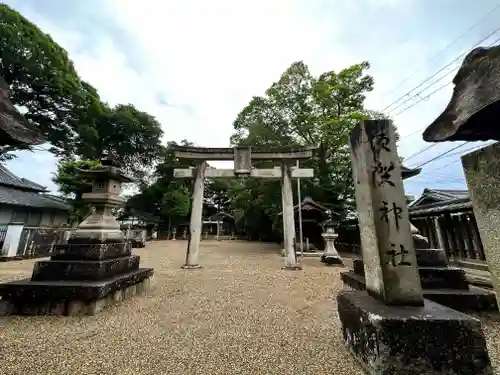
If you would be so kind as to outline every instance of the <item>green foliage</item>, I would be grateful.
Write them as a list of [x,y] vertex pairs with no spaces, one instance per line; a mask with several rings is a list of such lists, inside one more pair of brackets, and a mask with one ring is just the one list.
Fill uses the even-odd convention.
[[[23,108],[27,111],[24,115],[47,139],[52,146],[51,152],[65,159],[72,159],[76,157],[83,159],[99,159],[105,150],[113,152],[131,176],[140,181],[144,180],[161,153],[161,138],[163,134],[161,126],[155,118],[147,113],[138,110],[132,105],[118,105],[113,108],[101,102],[97,90],[89,84],[80,79],[66,51],[47,34],[17,12],[6,5],[0,3],[0,74],[10,87],[10,98],[14,104]],[[2,150],[2,159],[8,158],[7,150]]]
[[90,192],[92,187],[92,181],[82,174],[80,170],[89,170],[101,167],[100,161],[90,160],[82,160],[78,161],[70,160],[59,162],[56,174],[53,179],[53,182],[59,186],[59,191],[65,196],[73,199],[73,210],[72,219],[77,221],[86,216],[89,212],[90,207],[82,199],[82,195],[87,192]]
[[151,166],[159,159],[162,153],[161,140],[163,133],[160,123],[151,115],[145,112],[137,110],[133,105],[118,105],[112,109],[106,103],[93,103],[89,110],[89,126],[85,128],[85,132],[80,132],[78,144],[78,156],[87,159],[98,159],[104,151],[110,151],[119,156],[118,161],[125,172],[139,182],[143,182],[151,170]]
[[[296,62],[285,71],[279,80],[268,89],[264,97],[254,97],[240,113],[233,124],[236,131],[231,138],[231,143],[261,146],[291,146],[315,144],[320,147],[314,160],[303,162],[301,166],[315,168],[315,179],[303,181],[302,196],[307,195],[331,209],[342,218],[352,208],[353,190],[348,134],[359,120],[384,116],[364,108],[365,94],[373,89],[374,79],[365,73],[369,66],[367,62],[351,66],[337,73],[333,71],[326,72],[317,77],[313,77],[304,62]],[[243,201],[251,200],[253,206],[258,205],[260,209],[254,216],[267,216],[273,219],[274,228],[279,229],[277,214],[281,211],[280,185],[264,181],[249,181],[245,183],[247,196]]]
[[[169,223],[176,225],[183,223],[186,221],[190,211],[192,180],[176,180],[173,175],[174,168],[188,168],[191,162],[175,158],[174,154],[168,147],[162,150],[161,161],[156,167],[153,176],[155,180],[151,185],[142,185],[140,193],[130,198],[126,204],[125,210],[135,210],[149,213],[161,219],[165,223]],[[185,140],[180,143],[186,145],[193,145]],[[169,145],[177,144],[174,142],[170,142]]]
[[80,128],[85,126],[80,121],[81,111],[96,93],[89,89],[88,85],[83,84],[65,50],[52,40],[50,36],[44,33],[35,25],[5,4],[0,4],[0,74],[10,87],[10,98],[14,104],[26,110],[25,116],[48,140],[53,146],[52,151],[59,155],[68,153],[72,148]]

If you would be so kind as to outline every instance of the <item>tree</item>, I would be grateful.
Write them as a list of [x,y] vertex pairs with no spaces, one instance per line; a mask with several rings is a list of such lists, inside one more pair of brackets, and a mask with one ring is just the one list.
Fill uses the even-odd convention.
[[95,169],[101,167],[100,161],[90,160],[83,160],[77,161],[71,160],[67,161],[59,161],[56,174],[52,181],[58,185],[60,191],[65,197],[72,198],[73,206],[72,221],[79,221],[89,213],[90,206],[82,200],[82,195],[87,192],[90,192],[92,187],[92,181],[80,172],[79,169],[88,170]]
[[[303,193],[324,204],[335,212],[342,218],[353,207],[353,188],[348,141],[349,132],[359,120],[381,115],[364,108],[365,94],[373,89],[374,79],[365,73],[369,66],[367,62],[354,65],[338,72],[332,71],[326,72],[317,77],[311,75],[307,66],[302,62],[296,62],[287,69],[278,81],[272,84],[263,97],[254,97],[250,102],[238,115],[233,124],[235,132],[231,138],[231,143],[261,146],[293,146],[315,144],[319,146],[316,159],[301,163],[301,166],[315,168],[315,179],[303,182]],[[275,228],[279,230],[277,215],[281,210],[279,184],[275,184],[272,189],[260,182],[248,181],[246,185],[255,204],[260,204],[260,214],[269,215],[273,221]]]
[[68,156],[73,148],[75,140],[80,131],[86,126],[85,122],[80,121],[85,112],[88,102],[94,100],[97,93],[81,81],[66,51],[60,46],[48,35],[44,33],[35,25],[14,10],[4,4],[0,4],[0,74],[10,87],[11,101],[25,111],[24,115],[47,139],[53,145],[52,150],[55,154]]
[[[174,168],[186,168],[190,166],[192,162],[188,160],[177,159],[172,151],[168,147],[162,150],[161,161],[156,167],[153,176],[154,182],[148,185],[142,185],[140,193],[133,196],[126,203],[125,210],[135,210],[149,213],[160,218],[162,222],[170,227],[173,225],[178,225],[187,220],[191,206],[192,180],[178,180],[174,178]],[[180,143],[186,146],[193,146],[190,142],[184,140]],[[168,146],[176,144],[175,142],[170,142]]]
[[90,126],[81,129],[77,144],[77,152],[83,159],[98,159],[104,151],[110,151],[119,156],[118,161],[123,171],[139,182],[143,182],[155,163],[160,157],[162,153],[161,138],[163,134],[161,126],[154,116],[138,110],[132,105],[118,105],[112,108],[105,103],[91,102],[87,112],[92,118],[87,119]]

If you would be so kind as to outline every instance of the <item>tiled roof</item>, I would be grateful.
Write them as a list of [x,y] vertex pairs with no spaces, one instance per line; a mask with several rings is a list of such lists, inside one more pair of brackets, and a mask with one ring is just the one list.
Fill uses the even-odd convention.
[[4,166],[0,164],[0,185],[15,187],[22,190],[28,190],[40,192],[44,192],[48,190],[45,187],[27,179],[18,177],[11,172]]
[[469,195],[468,190],[461,190],[441,189],[426,189],[423,191],[427,190],[429,193],[433,193],[437,195],[442,195],[444,199],[445,198],[452,199],[456,199],[467,198]]
[[5,204],[21,206],[62,210],[67,211],[71,210],[70,205],[66,203],[60,198],[48,195],[41,194],[33,191],[25,191],[12,187],[0,185],[0,204]]
[[421,197],[414,201],[408,207],[413,210],[420,209],[420,207],[425,207],[429,205],[444,205],[451,204],[458,200],[465,200],[469,199],[469,194],[467,190],[438,189],[430,189],[426,188],[423,192]]

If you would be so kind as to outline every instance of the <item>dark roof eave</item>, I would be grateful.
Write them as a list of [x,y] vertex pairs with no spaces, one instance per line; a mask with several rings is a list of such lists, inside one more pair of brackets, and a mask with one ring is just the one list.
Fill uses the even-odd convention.
[[437,215],[443,213],[448,213],[462,211],[472,209],[472,203],[470,198],[463,198],[459,199],[456,199],[445,201],[438,202],[430,204],[420,206],[409,209],[409,214],[411,218],[415,217],[431,215]]

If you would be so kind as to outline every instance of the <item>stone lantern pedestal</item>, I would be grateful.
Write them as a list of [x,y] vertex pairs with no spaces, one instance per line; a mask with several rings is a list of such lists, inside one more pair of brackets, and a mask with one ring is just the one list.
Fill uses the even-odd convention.
[[330,218],[324,225],[325,231],[322,235],[324,239],[325,243],[325,250],[321,257],[320,262],[330,265],[338,265],[343,266],[343,261],[335,247],[334,242],[338,236],[335,230],[336,223]]
[[136,294],[146,292],[149,288],[150,278],[153,274],[153,268],[139,268],[140,256],[131,255],[131,248],[120,228],[120,226],[111,213],[111,209],[123,204],[123,198],[119,196],[122,182],[132,181],[119,171],[112,160],[102,159],[102,168],[81,172],[94,180],[92,190],[81,197],[96,208],[78,227],[72,234],[67,244],[54,246],[54,254],[51,259],[36,262],[30,279],[20,280],[0,284],[0,302],[3,306],[4,313],[27,315],[94,315],[106,307]]

